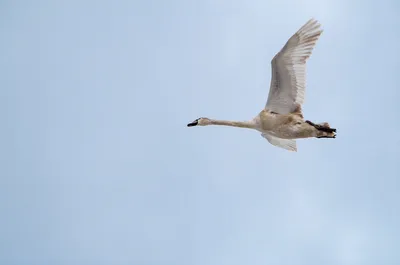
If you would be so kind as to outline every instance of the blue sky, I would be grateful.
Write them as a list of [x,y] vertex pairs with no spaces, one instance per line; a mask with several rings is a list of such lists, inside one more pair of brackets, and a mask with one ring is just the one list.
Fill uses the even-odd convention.
[[[252,264],[326,264],[400,264],[400,226],[400,156],[398,86],[400,27],[399,2],[386,0],[378,1],[313,0],[291,1],[158,0],[153,1],[1,1],[0,6],[1,51],[0,70],[0,112],[2,122],[0,161],[0,263],[12,265],[55,264],[219,265]],[[307,119],[317,122],[327,121],[339,131],[337,139],[310,139],[298,141],[298,154],[274,147],[254,131],[222,127],[187,128],[185,124],[199,117],[245,120],[253,118],[264,106],[268,94],[270,78],[270,61],[291,35],[311,17],[318,19],[325,30],[308,62],[308,79],[304,112]]]

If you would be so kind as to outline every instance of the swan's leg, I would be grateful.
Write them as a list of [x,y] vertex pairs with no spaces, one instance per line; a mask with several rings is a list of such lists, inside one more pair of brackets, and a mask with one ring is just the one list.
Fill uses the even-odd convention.
[[329,123],[316,124],[312,122],[307,120],[306,123],[312,126],[316,129],[318,130],[316,137],[319,138],[336,138],[336,129],[334,128],[330,128],[328,124]]
[[314,126],[316,125],[312,122],[308,120],[304,121],[312,126]]
[[328,126],[324,124],[316,124],[308,120],[306,120],[306,124],[307,123],[319,130],[322,131],[329,133],[337,132],[335,128],[331,128]]

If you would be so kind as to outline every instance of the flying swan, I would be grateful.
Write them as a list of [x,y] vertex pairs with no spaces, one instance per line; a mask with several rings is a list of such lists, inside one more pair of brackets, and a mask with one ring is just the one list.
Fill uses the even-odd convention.
[[312,18],[306,23],[289,39],[285,45],[275,56],[271,62],[272,74],[269,95],[265,107],[256,117],[249,121],[234,121],[218,120],[202,117],[195,120],[187,125],[189,127],[196,126],[219,125],[253,129],[261,132],[262,137],[266,138],[270,144],[291,151],[297,152],[296,139],[313,137],[320,138],[336,138],[336,129],[330,127],[327,122],[317,124],[307,120],[304,120],[301,107],[304,101],[306,78],[306,61],[310,56],[314,47],[322,32],[323,32],[318,21]]

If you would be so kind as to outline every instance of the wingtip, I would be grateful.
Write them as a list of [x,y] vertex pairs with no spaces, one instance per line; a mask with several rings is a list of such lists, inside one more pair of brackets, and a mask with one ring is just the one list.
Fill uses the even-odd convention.
[[322,34],[323,30],[321,23],[319,23],[317,19],[312,18],[309,20],[295,33],[298,37],[303,38],[312,38],[318,36],[318,39],[321,34]]
[[322,26],[321,24],[316,18],[312,17],[303,25],[302,29],[310,27],[320,28]]

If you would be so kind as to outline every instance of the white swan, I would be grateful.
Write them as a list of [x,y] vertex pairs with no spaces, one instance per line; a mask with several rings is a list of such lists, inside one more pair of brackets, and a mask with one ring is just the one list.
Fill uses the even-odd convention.
[[187,125],[189,127],[196,126],[221,125],[253,129],[258,130],[272,145],[296,152],[297,148],[295,139],[312,137],[321,138],[336,138],[336,129],[330,127],[327,122],[318,124],[303,119],[301,107],[304,101],[306,78],[306,61],[310,56],[314,47],[322,32],[320,25],[315,19],[310,19],[289,39],[285,45],[275,56],[271,61],[272,73],[270,89],[268,99],[265,108],[253,119],[249,121],[231,121],[217,120],[206,118],[199,118]]

